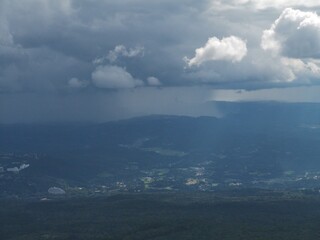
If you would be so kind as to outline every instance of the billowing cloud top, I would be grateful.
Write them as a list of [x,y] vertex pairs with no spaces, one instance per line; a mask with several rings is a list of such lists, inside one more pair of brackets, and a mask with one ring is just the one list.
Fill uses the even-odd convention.
[[275,21],[271,28],[263,32],[262,41],[261,45],[264,50],[268,50],[272,51],[276,54],[281,54],[289,57],[296,58],[320,58],[320,17],[316,13],[312,12],[305,12],[298,10],[290,8],[286,8],[282,13],[279,18]]
[[[16,119],[16,113],[12,109],[29,109],[23,105],[29,101],[32,106],[41,101],[42,96],[51,97],[47,105],[50,111],[39,105],[39,112],[64,116],[58,112],[72,112],[72,104],[79,103],[91,110],[108,111],[104,116],[127,115],[123,112],[135,112],[144,113],[158,108],[143,105],[142,103],[155,104],[152,99],[156,90],[162,93],[165,99],[169,93],[173,96],[171,89],[197,88],[197,96],[207,96],[198,92],[212,88],[227,89],[261,89],[281,87],[314,86],[319,84],[320,74],[320,19],[317,13],[320,9],[320,1],[280,0],[206,0],[202,1],[182,0],[173,1],[165,0],[125,0],[121,1],[81,0],[1,0],[0,5],[0,123],[4,119]],[[113,106],[121,106],[116,109],[104,110],[105,102],[97,104],[97,96],[103,94]],[[63,106],[70,106],[68,110],[62,110],[54,104],[59,100],[68,99],[66,95],[76,98]],[[142,102],[137,94],[135,100],[129,103],[124,100],[130,91],[144,93]],[[126,108],[132,102],[138,102],[149,110]],[[161,112],[166,107],[158,105]],[[26,116],[28,111],[19,111]],[[179,105],[180,109],[188,109],[183,106]],[[90,117],[100,115],[91,113]],[[158,97],[157,102],[163,101]],[[152,94],[145,93],[152,90]]]
[[198,66],[205,62],[210,61],[222,60],[234,62],[239,62],[245,57],[247,53],[247,49],[245,41],[239,38],[234,36],[230,36],[221,40],[215,37],[210,38],[207,42],[204,47],[199,48],[195,50],[195,56],[191,59],[185,58],[185,59],[189,67],[194,65]]

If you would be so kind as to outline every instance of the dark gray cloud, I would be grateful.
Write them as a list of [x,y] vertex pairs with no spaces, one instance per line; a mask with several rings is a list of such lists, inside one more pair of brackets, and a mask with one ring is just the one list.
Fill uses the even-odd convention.
[[[196,106],[193,96],[188,96],[192,101],[185,101],[181,105],[168,102],[174,101],[174,97],[165,98],[172,89],[182,95],[183,89],[200,89],[195,92],[188,90],[188,94],[203,95],[212,88],[245,89],[257,89],[306,85],[317,85],[320,73],[318,55],[311,54],[318,49],[318,21],[313,22],[303,30],[295,29],[297,22],[279,20],[282,24],[291,26],[290,31],[284,32],[285,27],[272,27],[277,19],[284,15],[283,8],[288,7],[288,1],[220,0],[179,0],[175,1],[163,0],[125,0],[121,1],[99,0],[1,0],[0,5],[0,95],[2,103],[0,105],[0,121],[21,120],[20,113],[24,113],[29,119],[40,120],[82,120],[107,119],[151,113],[192,113],[186,102],[191,106]],[[311,10],[317,10],[320,6],[316,1],[291,1],[292,6],[299,8],[298,14],[309,17]],[[261,47],[261,40],[264,46],[272,46],[274,39],[265,35],[267,31],[272,32],[276,40],[287,36],[287,41],[280,41],[282,51],[275,51],[269,47]],[[308,46],[292,49],[292,46],[299,46],[306,38],[310,40]],[[239,40],[236,44],[229,44],[230,35]],[[195,49],[203,49],[205,54],[196,54]],[[152,102],[149,92],[159,97]],[[224,44],[223,52],[216,44]],[[164,103],[163,107],[159,107],[159,101]],[[183,60],[185,56],[189,59],[187,63]],[[52,113],[59,114],[60,117],[54,117]],[[215,39],[212,45],[208,39]],[[125,107],[132,103],[136,106]],[[193,109],[195,115],[200,113]]]
[[[96,59],[106,56],[114,55],[116,46],[123,46],[122,52],[117,53],[120,57],[116,64],[122,67],[126,67],[127,71],[136,78],[145,79],[150,76],[156,75],[165,85],[183,85],[185,81],[182,77],[184,64],[181,58],[193,52],[195,48],[214,33],[218,37],[223,37],[229,23],[225,17],[212,18],[205,16],[212,14],[206,12],[210,1],[199,1],[195,5],[194,1],[148,1],[144,0],[115,2],[109,1],[48,1],[27,0],[23,2],[14,0],[1,2],[8,34],[12,37],[11,45],[20,59],[24,51],[25,58],[22,64],[32,64],[29,69],[33,72],[32,67],[40,62],[42,65],[46,62],[50,65],[50,57],[53,64],[56,59],[61,64],[59,76],[51,77],[53,75],[57,75],[57,71],[48,71],[50,66],[42,66],[47,72],[47,76],[35,73],[33,78],[26,80],[32,89],[34,79],[45,78],[49,85],[54,81],[53,85],[59,88],[63,88],[67,81],[74,77],[89,80],[95,66],[91,63]],[[139,59],[135,58],[125,59],[120,56],[127,55],[135,56],[134,51],[138,47],[144,49],[144,57]],[[16,66],[16,60],[12,63]]]

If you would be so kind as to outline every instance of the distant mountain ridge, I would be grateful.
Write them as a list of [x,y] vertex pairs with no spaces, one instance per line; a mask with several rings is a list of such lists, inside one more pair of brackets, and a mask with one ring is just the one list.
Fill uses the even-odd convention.
[[[223,118],[154,115],[98,124],[24,124],[0,125],[0,170],[1,188],[7,193],[47,192],[48,187],[74,188],[81,186],[92,190],[104,186],[111,189],[141,190],[156,189],[211,189],[217,186],[231,187],[250,186],[274,186],[279,180],[281,186],[289,186],[286,181],[295,186],[317,185],[318,173],[320,178],[320,104],[294,104],[270,102],[244,103],[215,102],[215,107],[225,114]],[[15,173],[6,169],[20,169],[21,166],[29,166]]]

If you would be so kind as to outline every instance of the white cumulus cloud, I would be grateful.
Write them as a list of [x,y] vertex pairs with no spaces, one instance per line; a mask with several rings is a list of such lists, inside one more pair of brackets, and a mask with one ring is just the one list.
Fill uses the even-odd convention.
[[153,86],[160,86],[161,84],[160,80],[158,78],[151,76],[152,77],[148,77],[147,80],[148,85]]
[[286,8],[270,27],[263,32],[261,43],[261,48],[266,52],[271,53],[275,60],[279,62],[283,69],[286,69],[289,74],[287,81],[299,80],[299,82],[311,82],[320,78],[320,73],[320,17],[314,12],[303,11],[290,8]]
[[277,20],[272,24],[271,28],[264,31],[262,37],[261,46],[265,51],[270,51],[274,54],[278,54],[293,58],[320,58],[320,17],[314,12],[306,12],[290,8],[286,8]]
[[138,87],[143,85],[143,82],[140,80],[135,78],[123,68],[116,66],[109,65],[106,65],[102,66],[98,66],[92,74],[92,80],[94,85],[99,88],[114,89],[121,89]]
[[210,61],[225,60],[223,61],[240,62],[247,54],[247,49],[246,42],[240,38],[233,36],[222,38],[221,40],[215,37],[209,38],[207,42],[204,47],[199,48],[195,50],[195,56],[189,60],[186,56],[184,59],[189,67],[194,66],[194,65],[199,66],[205,62]]

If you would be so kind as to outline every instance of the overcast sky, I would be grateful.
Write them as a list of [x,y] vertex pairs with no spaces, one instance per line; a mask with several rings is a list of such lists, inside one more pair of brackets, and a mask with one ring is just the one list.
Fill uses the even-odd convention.
[[200,0],[124,0],[118,1],[102,0],[0,0],[0,123],[55,121],[103,121],[150,114],[207,115],[216,115],[215,108],[204,103],[213,100],[268,100],[320,102],[320,25],[320,2],[313,0]]

